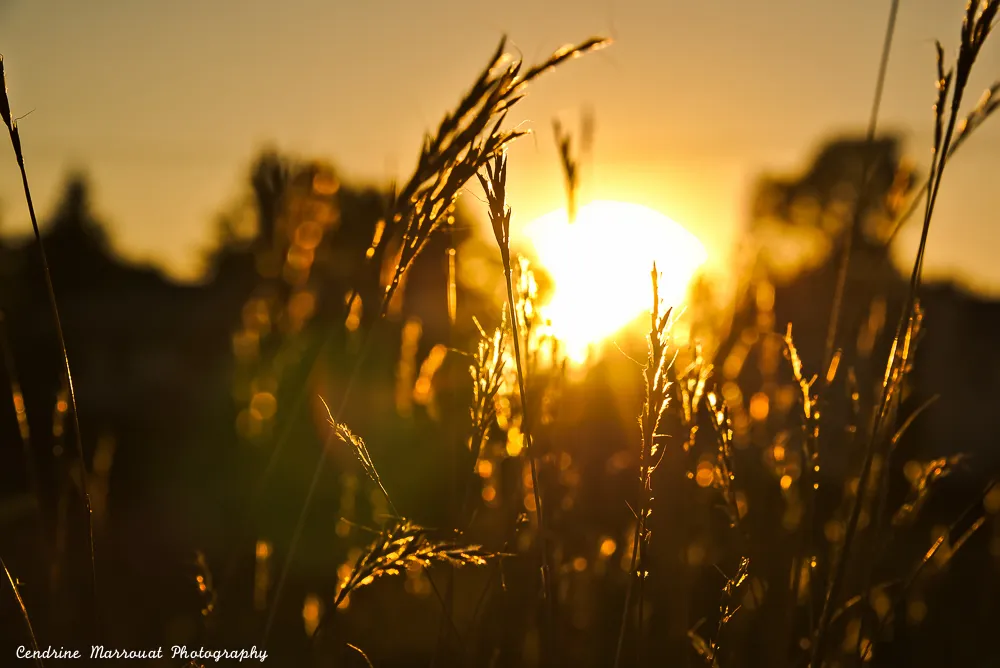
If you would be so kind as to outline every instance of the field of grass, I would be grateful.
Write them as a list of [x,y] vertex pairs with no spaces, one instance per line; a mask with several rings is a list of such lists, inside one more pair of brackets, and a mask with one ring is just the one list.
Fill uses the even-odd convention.
[[[908,454],[908,439],[936,400],[917,391],[912,379],[925,329],[941,325],[923,307],[922,269],[929,231],[949,160],[996,108],[995,86],[977,104],[967,105],[969,76],[1000,11],[1000,0],[969,3],[953,62],[939,46],[933,152],[925,181],[875,187],[875,152],[861,150],[861,178],[827,260],[822,322],[777,322],[783,290],[756,272],[744,281],[728,325],[712,319],[694,291],[687,304],[667,304],[658,296],[663,267],[649,267],[653,295],[643,343],[621,340],[621,354],[573,366],[540,314],[551,280],[511,245],[507,147],[525,133],[513,120],[521,96],[567,62],[613,44],[596,38],[560,50],[535,66],[510,57],[504,40],[453,110],[427,135],[410,178],[384,194],[353,191],[321,164],[264,157],[254,171],[256,237],[230,239],[213,260],[219,277],[205,292],[230,311],[193,310],[224,322],[225,361],[202,360],[206,381],[189,394],[213,398],[211,421],[164,406],[148,407],[159,426],[138,424],[139,441],[191,421],[203,438],[157,455],[173,491],[131,511],[108,485],[115,451],[87,419],[89,370],[77,378],[74,326],[88,316],[67,318],[68,269],[49,262],[30,194],[30,157],[4,92],[0,108],[21,173],[39,261],[31,276],[44,288],[51,376],[63,379],[47,404],[34,406],[18,358],[16,307],[5,315],[3,337],[10,423],[3,435],[32,510],[0,539],[5,585],[2,666],[21,645],[37,665],[58,664],[46,647],[169,648],[266,649],[268,662],[280,666],[625,666],[796,667],[1000,665],[991,630],[1000,618],[998,472],[984,471],[964,488],[938,491],[943,480],[971,465],[967,456]],[[883,249],[908,218],[922,227],[912,271],[892,287],[859,279],[867,217],[877,210],[890,221]],[[469,247],[485,259],[492,295],[462,287],[457,271]],[[570,211],[579,209],[574,137],[556,128]],[[478,187],[494,238],[481,239],[458,203],[461,193]],[[876,145],[878,112],[898,3],[893,2],[865,147]],[[214,658],[169,658],[149,665],[211,666]],[[868,310],[882,303],[878,324]]]

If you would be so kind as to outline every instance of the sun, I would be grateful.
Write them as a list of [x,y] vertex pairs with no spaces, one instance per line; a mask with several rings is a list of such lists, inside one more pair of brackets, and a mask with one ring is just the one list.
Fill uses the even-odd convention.
[[541,217],[526,226],[524,232],[534,251],[538,262],[555,283],[551,298],[540,309],[540,314],[548,321],[553,335],[562,342],[570,359],[576,362],[584,361],[593,345],[614,335],[650,308],[652,297],[650,272],[654,261],[662,275],[659,290],[667,305],[679,305],[686,295],[691,278],[708,257],[701,241],[681,225],[661,213],[637,204],[613,201],[594,201],[580,208],[573,224],[569,223],[566,210],[559,210]]

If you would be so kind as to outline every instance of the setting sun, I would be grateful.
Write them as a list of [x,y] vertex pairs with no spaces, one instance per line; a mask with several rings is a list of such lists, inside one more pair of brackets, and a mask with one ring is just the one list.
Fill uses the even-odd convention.
[[708,257],[705,248],[698,239],[681,225],[662,214],[641,205],[611,201],[595,201],[581,207],[574,223],[569,223],[566,210],[559,210],[538,218],[527,226],[525,233],[535,251],[539,263],[554,281],[554,291],[540,313],[550,322],[554,335],[563,342],[571,359],[582,362],[590,346],[612,336],[649,308],[652,299],[650,273],[654,260],[663,276],[660,286],[661,294],[668,305],[678,305],[685,296],[692,276]]

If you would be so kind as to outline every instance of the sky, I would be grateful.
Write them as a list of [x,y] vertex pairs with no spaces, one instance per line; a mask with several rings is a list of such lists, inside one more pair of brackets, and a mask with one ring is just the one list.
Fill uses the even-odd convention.
[[[582,198],[624,200],[654,208],[689,228],[706,246],[713,264],[724,267],[747,210],[749,187],[760,172],[803,169],[823,139],[836,131],[864,133],[890,0],[511,0],[505,3],[446,0],[287,0],[170,0],[0,0],[0,41],[14,115],[30,114],[19,125],[39,216],[51,214],[69,171],[85,170],[94,188],[94,204],[120,251],[132,259],[155,263],[181,279],[197,275],[201,253],[213,243],[213,219],[242,192],[251,159],[265,146],[332,161],[350,184],[382,184],[407,174],[415,163],[422,136],[460,99],[504,34],[523,57],[536,62],[564,44],[597,35],[613,37],[614,46],[571,63],[537,81],[510,119],[536,131],[516,144],[509,156],[509,194],[514,228],[563,205],[563,188],[551,128],[553,117],[576,129],[583,109],[590,108],[596,121],[595,147],[583,175]],[[991,119],[960,152],[945,177],[925,267],[927,277],[951,278],[987,294],[1000,295],[995,189],[1000,156],[1000,123]],[[908,153],[925,168],[930,157],[935,37],[953,54],[964,8],[963,0],[902,0],[888,73],[879,128],[905,132]],[[14,159],[7,147],[0,152],[0,230],[13,234],[29,228]],[[967,97],[971,105],[1000,72],[997,38],[984,50]],[[919,232],[914,225],[899,242],[898,256],[911,258]]]

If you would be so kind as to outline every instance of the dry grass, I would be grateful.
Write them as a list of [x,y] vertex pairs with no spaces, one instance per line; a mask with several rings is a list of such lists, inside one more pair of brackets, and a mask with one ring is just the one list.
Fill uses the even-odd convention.
[[499,326],[490,334],[485,331],[477,320],[475,324],[481,336],[469,367],[472,382],[473,394],[469,412],[471,431],[468,441],[468,446],[473,462],[478,462],[489,435],[490,429],[496,419],[496,399],[502,385],[506,363],[506,345],[510,332],[506,310],[502,310]]
[[363,440],[352,432],[345,424],[337,422],[333,417],[326,402],[320,398],[327,412],[329,423],[339,440],[351,446],[366,475],[376,484],[394,513],[398,516],[398,512],[383,484],[366,446]]
[[580,168],[579,157],[574,151],[572,143],[572,137],[564,130],[558,120],[553,120],[553,132],[558,151],[565,184],[567,205],[567,217],[570,222],[575,221],[578,204],[580,181]]
[[97,638],[103,637],[103,632],[100,622],[101,616],[94,537],[94,522],[89,490],[87,464],[85,457],[78,413],[76,397],[63,328],[48,261],[38,224],[30,189],[17,119],[13,117],[7,91],[2,55],[0,55],[0,117],[8,130],[10,140],[19,169],[26,203],[43,270],[47,294],[61,355],[72,415],[74,431],[74,441],[79,467],[78,472],[82,498],[87,516],[87,522],[91,589],[95,614],[93,618]]
[[[508,112],[523,96],[525,86],[542,74],[573,58],[606,45],[608,40],[593,38],[578,45],[560,48],[550,58],[523,71],[521,60],[504,66],[506,39],[502,40],[487,65],[453,112],[446,114],[434,135],[426,138],[413,174],[399,192],[393,195],[384,228],[378,232],[370,259],[381,260],[390,245],[398,241],[399,249],[379,310],[384,318],[407,271],[430,237],[449,216],[466,182],[502,153],[507,144],[526,133],[521,130],[503,130],[502,126]],[[329,447],[324,447],[321,451],[293,532],[289,553],[280,573],[264,638],[270,635],[278,605],[326,460]],[[354,370],[348,381],[342,404],[332,415],[333,421],[338,422],[373,339],[369,330]]]
[[[332,610],[321,616],[312,637],[319,638],[319,629],[328,627],[331,617],[353,592],[384,576],[398,575],[414,565],[426,570],[435,560],[457,567],[470,565],[481,566],[487,564],[487,559],[497,556],[478,545],[465,545],[441,537],[439,532],[425,528],[401,516],[385,487],[363,440],[342,423],[335,421],[327,408],[330,427],[338,439],[352,448],[365,473],[376,485],[395,515],[364,550],[356,563],[351,567],[350,574],[342,578],[338,585]],[[445,611],[450,609],[435,587],[435,594]]]
[[349,575],[340,582],[334,602],[335,609],[353,592],[384,576],[398,575],[411,565],[429,567],[435,561],[455,566],[482,566],[497,555],[487,551],[478,545],[461,545],[434,535],[435,532],[406,520],[393,520],[369,545]]
[[[875,658],[889,619],[872,605],[874,593],[885,594],[897,609],[930,564],[943,565],[984,526],[983,502],[993,485],[935,540],[919,561],[888,582],[876,582],[876,560],[895,533],[913,524],[932,496],[936,484],[964,461],[961,457],[941,457],[921,464],[901,505],[889,509],[889,465],[904,433],[933,400],[905,416],[903,400],[923,322],[920,287],[929,228],[947,162],[997,108],[997,84],[964,116],[960,109],[971,71],[1000,10],[1000,0],[968,4],[955,65],[948,70],[939,45],[933,161],[926,184],[916,197],[925,197],[922,231],[905,302],[873,404],[861,407],[853,370],[835,347],[844,287],[850,266],[851,236],[860,223],[862,206],[857,207],[839,263],[835,296],[819,374],[808,371],[793,340],[791,324],[783,336],[770,332],[758,343],[782,352],[795,390],[790,424],[781,430],[781,447],[795,453],[802,475],[779,477],[783,498],[794,500],[801,512],[788,524],[790,563],[765,585],[787,596],[775,623],[786,630],[779,653],[785,661],[820,668],[835,659],[836,641],[846,621],[857,621],[855,647],[840,652],[853,662]],[[527,467],[536,528],[542,613],[538,624],[541,665],[552,666],[561,662],[560,624],[570,612],[571,573],[586,571],[589,561],[559,536],[553,518],[576,502],[568,495],[559,500],[542,467],[559,461],[558,477],[573,478],[569,448],[557,443],[543,458],[537,443],[543,428],[541,387],[532,384],[536,288],[532,275],[510,248],[512,210],[507,199],[507,146],[526,131],[503,127],[508,113],[524,94],[525,86],[543,73],[607,42],[596,38],[561,50],[534,67],[508,60],[503,39],[467,93],[424,140],[413,173],[388,199],[386,214],[365,255],[365,271],[388,269],[375,325],[387,315],[415,261],[435,233],[452,230],[457,199],[474,175],[483,189],[505,280],[506,304],[497,327],[490,332],[475,322],[479,334],[465,380],[472,386],[466,424],[451,426],[467,445],[475,469],[467,478],[477,483],[481,463],[492,465],[487,452],[499,423],[513,424],[509,399],[518,401],[523,448],[509,456]],[[634,609],[637,662],[644,663],[646,591],[654,510],[653,475],[672,446],[677,457],[701,456],[694,479],[720,502],[728,536],[709,558],[738,564],[724,579],[717,614],[707,633],[687,630],[693,648],[709,667],[726,667],[728,657],[740,652],[737,616],[744,604],[759,609],[764,575],[758,570],[756,524],[745,521],[747,504],[734,437],[734,410],[714,365],[696,346],[683,370],[673,367],[677,352],[670,338],[674,311],[659,299],[659,274],[654,264],[643,403],[639,414],[638,497],[629,544],[624,546],[625,596],[614,654],[615,668],[626,662],[626,639]],[[331,608],[320,615],[313,637],[327,631],[348,599],[376,580],[437,563],[451,567],[482,566],[504,555],[526,521],[517,505],[510,534],[496,552],[465,541],[463,532],[430,530],[396,507],[364,440],[344,424],[343,415],[362,364],[374,343],[369,327],[336,411],[326,407],[330,431],[315,463],[262,632],[267,642],[329,451],[338,442],[349,447],[392,513],[356,558],[343,566]],[[855,486],[840,512],[844,535],[821,568],[817,568],[814,531],[827,518],[817,515],[822,441],[847,432],[838,445],[861,447]],[[90,508],[86,469],[70,370],[55,296],[30,197],[18,130],[4,93],[0,107],[20,167],[62,352],[81,470],[82,495]],[[571,221],[577,208],[579,165],[568,137],[556,123],[555,134],[565,180]],[[829,423],[827,407],[842,400],[834,391],[841,367],[846,368],[850,425]],[[457,316],[456,248],[449,239],[446,290],[448,324],[454,330]],[[218,598],[205,556],[198,555],[199,583],[205,617],[215,613]],[[873,140],[897,5],[892,5],[868,135]],[[34,646],[38,645],[17,583],[3,564]],[[456,636],[450,585],[447,602],[430,583]],[[667,414],[683,437],[670,443],[661,429]],[[617,552],[616,540],[603,539],[599,553],[606,562]],[[90,561],[96,602],[97,581],[91,528]],[[868,523],[878,545],[865,545],[863,516]],[[518,396],[501,396],[512,373]],[[346,301],[348,317],[360,295],[356,286]],[[264,473],[268,476],[281,452],[282,436]],[[918,206],[916,200],[896,221],[897,230]],[[457,499],[463,525],[468,492]],[[475,622],[486,593],[484,589],[471,616]],[[373,664],[358,646],[347,644],[369,665]],[[809,625],[804,637],[794,626],[805,619]],[[526,491],[529,483],[519,475],[517,491]]]
[[661,418],[668,405],[670,388],[669,373],[673,360],[667,350],[670,330],[672,309],[665,306],[659,295],[659,282],[662,278],[654,263],[651,274],[653,299],[650,315],[650,329],[648,335],[648,360],[644,371],[645,387],[645,401],[639,419],[641,442],[639,465],[640,496],[632,544],[629,572],[630,580],[626,590],[626,595],[615,659],[615,667],[621,662],[633,588],[632,576],[638,578],[638,595],[637,614],[640,639],[642,634],[646,569],[645,555],[651,536],[646,524],[652,512],[651,504],[653,499],[651,484],[652,474],[663,457],[664,451],[662,440],[666,436],[658,432]]
[[434,135],[426,137],[414,173],[396,197],[388,221],[402,229],[402,247],[392,278],[387,286],[383,309],[399,285],[400,280],[428,239],[452,209],[465,183],[499,157],[509,143],[527,132],[519,129],[503,130],[502,125],[510,109],[523,97],[525,86],[542,74],[569,60],[609,44],[606,39],[594,38],[573,46],[568,46],[558,50],[548,59],[522,72],[523,62],[516,61],[504,67],[506,40],[502,40],[486,67],[454,111],[445,115]]
[[37,640],[28,612],[21,595],[17,582],[12,575],[4,562],[0,558],[0,567],[2,567],[16,599],[30,639],[32,648],[36,655],[35,661],[39,668],[43,667]]
[[[840,621],[845,610],[868,602],[872,592],[873,552],[857,547],[861,514],[873,513],[877,528],[882,524],[889,480],[887,461],[912,420],[930,404],[923,405],[902,421],[900,416],[903,388],[910,372],[922,322],[919,293],[926,240],[946,162],[964,138],[984,121],[996,106],[990,102],[996,87],[990,89],[976,107],[959,123],[962,98],[972,67],[995,19],[1000,3],[992,1],[969,4],[962,27],[960,47],[954,70],[945,71],[943,51],[938,45],[938,91],[934,120],[934,160],[926,188],[919,193],[926,198],[920,245],[913,265],[908,294],[868,425],[857,425],[865,447],[854,496],[847,513],[845,534],[827,581],[821,607],[807,643],[810,667],[818,668],[828,660],[834,623]],[[805,471],[819,471],[819,440],[821,424],[825,430],[836,430],[840,425],[823,424],[818,406],[832,397],[818,395],[814,387],[816,377],[806,380],[802,362],[795,348],[790,330],[784,341],[791,372],[801,391],[801,440]],[[910,522],[925,502],[935,481],[946,475],[958,460],[944,459],[928,462],[912,482],[910,496],[888,517],[889,526]],[[961,547],[982,524],[982,517],[970,521],[964,518],[936,541],[911,574],[904,579],[894,599],[894,605],[904,598],[918,575],[945,543]],[[883,615],[866,636],[865,625],[870,616],[861,613],[854,657],[867,659],[875,643],[862,640],[880,637],[887,619]],[[835,334],[841,300],[835,298],[826,352],[825,388],[829,388],[841,359],[833,350],[831,337]],[[857,568],[864,574],[860,595],[841,603],[848,572]],[[811,513],[818,483],[805,474],[800,482],[806,501],[807,527],[816,520]],[[695,648],[713,666],[720,660],[713,641],[699,641]],[[800,553],[792,565],[792,592],[799,591],[802,559],[808,557]],[[849,241],[838,279],[838,287],[843,285]],[[878,91],[869,131],[872,136],[878,105]],[[873,501],[867,506],[865,490],[874,489]],[[728,619],[732,614],[724,605],[719,617]],[[717,431],[724,453],[725,429]],[[711,393],[707,394],[713,406],[722,399]],[[891,17],[885,47],[890,43],[893,21]],[[909,209],[896,224],[897,229],[913,209]],[[685,416],[689,421],[693,410],[685,405]],[[723,478],[733,474],[723,468]],[[692,378],[688,385],[698,385]]]
[[501,154],[495,157],[491,167],[487,163],[484,174],[477,174],[488,203],[489,217],[500,253],[506,283],[508,316],[511,323],[514,355],[522,414],[522,430],[525,446],[525,455],[529,464],[538,528],[542,588],[544,600],[547,629],[542,641],[544,660],[552,661],[552,637],[555,621],[552,573],[549,562],[548,533],[535,451],[532,445],[532,433],[533,425],[529,416],[529,405],[525,384],[525,362],[522,356],[522,334],[527,338],[527,333],[522,333],[522,326],[530,321],[527,313],[519,314],[517,310],[518,301],[515,297],[514,283],[510,252],[510,230],[511,208],[507,205],[506,190],[507,163],[505,155]]
[[[937,43],[938,95],[935,105],[933,161],[928,182],[927,197],[919,247],[914,261],[907,298],[893,343],[872,423],[869,428],[866,454],[859,478],[859,491],[867,487],[874,459],[891,437],[892,428],[898,414],[902,384],[910,369],[922,318],[918,297],[928,234],[946,163],[960,114],[962,100],[974,63],[989,33],[1000,6],[997,0],[982,2],[969,2],[961,30],[959,50],[953,70],[945,71],[943,47]],[[862,496],[860,492],[856,497],[847,526],[842,555],[830,581],[814,640],[811,664],[813,668],[819,667],[829,634],[829,623],[841,591],[862,508]]]

